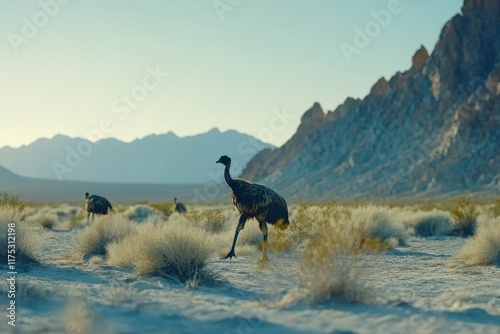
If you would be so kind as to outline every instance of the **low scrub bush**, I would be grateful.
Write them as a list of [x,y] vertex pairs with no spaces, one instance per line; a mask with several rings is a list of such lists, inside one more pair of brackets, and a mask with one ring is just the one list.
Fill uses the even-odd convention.
[[37,225],[42,228],[47,229],[52,229],[59,223],[59,219],[54,209],[46,206],[41,208],[37,210],[32,214],[25,218],[26,222],[33,225]]
[[454,207],[450,209],[450,213],[454,219],[455,230],[457,235],[464,237],[468,237],[473,235],[475,231],[477,214],[476,207],[469,198],[461,197],[456,202]]
[[420,211],[414,212],[401,212],[398,216],[402,221],[404,226],[414,231],[415,235],[423,237],[438,236],[444,236],[455,235],[456,227],[453,219],[449,212],[434,210],[430,212],[424,212]]
[[500,216],[493,219],[486,216],[479,216],[476,234],[472,237],[468,239],[465,245],[453,258],[460,261],[469,266],[488,265],[495,265],[500,266]]
[[86,254],[99,255],[107,255],[106,246],[112,242],[116,242],[121,240],[133,232],[135,227],[131,221],[118,214],[109,214],[111,215],[102,216],[98,218],[89,226],[83,231],[76,243],[76,249],[77,255],[81,256]]
[[148,217],[152,215],[159,216],[164,216],[161,212],[150,206],[145,204],[138,204],[132,206],[125,210],[126,211],[122,214],[130,220],[132,220],[138,222],[143,222],[148,219]]
[[204,210],[194,209],[189,211],[184,214],[185,218],[190,222],[199,225],[207,231],[213,233],[219,233],[225,230],[225,226],[226,218],[223,212],[219,210]]
[[137,227],[135,231],[127,236],[123,240],[110,243],[107,248],[109,256],[107,261],[110,265],[133,268],[138,274],[163,276],[181,282],[187,283],[191,286],[209,281],[214,277],[206,269],[206,263],[213,251],[211,241],[206,231],[190,224],[184,226],[177,224],[147,222]]
[[[0,264],[8,264],[8,255],[14,255],[15,257],[16,268],[18,268],[23,264],[29,264],[39,262],[36,255],[42,247],[43,239],[28,227],[25,222],[21,222],[21,208],[6,204],[1,204],[0,209]],[[8,245],[16,245],[14,247]]]

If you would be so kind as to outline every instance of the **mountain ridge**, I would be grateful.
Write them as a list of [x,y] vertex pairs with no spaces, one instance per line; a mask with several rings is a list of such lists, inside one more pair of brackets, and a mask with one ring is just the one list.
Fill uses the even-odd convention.
[[[500,83],[500,6],[494,0],[465,0],[462,14],[457,14],[444,25],[437,43],[431,55],[422,45],[413,55],[409,69],[395,74],[388,80],[382,77],[372,87],[369,94],[362,99],[349,98],[332,112],[326,114],[325,121],[312,131],[294,142],[290,141],[273,151],[258,154],[251,159],[240,177],[271,186],[290,198],[296,199],[345,197],[350,198],[431,195],[466,192],[490,186],[499,192],[500,184],[500,146]],[[265,163],[267,168],[257,169]]]
[[95,142],[79,137],[71,137],[64,135],[56,135],[51,138],[40,138],[27,145],[16,148],[4,147],[0,149],[0,164],[21,176],[42,179],[53,179],[77,181],[123,183],[197,184],[212,181],[211,172],[216,170],[215,160],[223,154],[230,155],[240,166],[244,166],[252,155],[265,148],[274,148],[274,146],[264,143],[253,137],[233,130],[221,131],[216,127],[205,133],[180,137],[171,131],[163,134],[152,134],[127,142],[112,138],[103,138]]

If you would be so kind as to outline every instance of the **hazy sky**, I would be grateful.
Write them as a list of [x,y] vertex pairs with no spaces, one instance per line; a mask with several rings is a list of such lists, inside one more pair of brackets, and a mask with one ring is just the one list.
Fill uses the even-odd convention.
[[[154,133],[173,131],[180,136],[196,134],[217,127],[222,130],[233,129],[259,137],[280,146],[295,132],[303,112],[318,100],[325,110],[332,110],[349,96],[364,97],[377,79],[409,68],[412,55],[422,44],[432,51],[444,23],[461,10],[462,0],[372,0],[368,1],[336,0],[179,0],[151,1],[109,0],[43,0],[39,1],[2,1],[0,15],[0,95],[0,147],[27,144],[40,137],[51,137],[58,133],[84,137],[91,132],[97,139],[100,131],[106,136],[128,141]],[[369,33],[361,37],[359,30]]]

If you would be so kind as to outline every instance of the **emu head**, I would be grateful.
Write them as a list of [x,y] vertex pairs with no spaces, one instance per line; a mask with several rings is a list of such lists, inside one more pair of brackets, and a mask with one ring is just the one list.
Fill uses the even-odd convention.
[[231,158],[230,158],[226,155],[224,155],[220,157],[219,160],[216,161],[216,163],[220,163],[226,166],[231,163]]
[[88,198],[89,197],[89,193],[87,191],[85,194],[85,198]]

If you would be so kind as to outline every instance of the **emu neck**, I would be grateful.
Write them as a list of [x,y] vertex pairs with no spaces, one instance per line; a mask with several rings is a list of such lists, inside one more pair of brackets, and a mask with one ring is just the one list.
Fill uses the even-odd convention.
[[232,188],[234,184],[234,180],[231,178],[229,170],[230,168],[230,163],[229,163],[225,166],[224,173],[224,178],[229,187],[231,187]]

